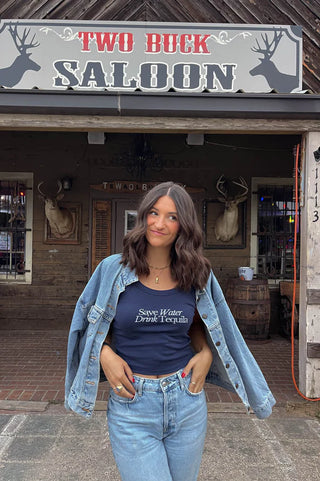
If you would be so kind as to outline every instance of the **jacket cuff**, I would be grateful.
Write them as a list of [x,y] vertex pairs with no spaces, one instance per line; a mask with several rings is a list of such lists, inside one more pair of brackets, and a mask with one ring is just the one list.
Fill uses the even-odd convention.
[[255,415],[260,419],[264,419],[268,417],[272,414],[272,407],[276,404],[276,400],[271,393],[264,404],[258,407],[255,407],[254,410]]

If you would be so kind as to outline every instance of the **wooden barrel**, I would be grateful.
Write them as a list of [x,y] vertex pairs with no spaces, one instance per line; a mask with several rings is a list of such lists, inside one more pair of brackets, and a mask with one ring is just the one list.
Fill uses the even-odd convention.
[[226,295],[226,299],[239,328],[244,338],[255,340],[263,340],[267,339],[269,335],[270,317],[270,295],[267,280],[261,279],[254,279],[250,281],[245,281],[238,278],[228,280]]

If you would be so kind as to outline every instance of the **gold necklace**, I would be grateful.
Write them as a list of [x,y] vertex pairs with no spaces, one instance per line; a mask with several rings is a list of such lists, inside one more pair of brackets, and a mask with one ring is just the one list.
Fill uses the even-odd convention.
[[[171,263],[168,264],[168,265],[161,267],[155,267],[148,264],[148,267],[151,269],[162,271],[169,267]],[[156,275],[155,280],[155,284],[159,284],[159,275],[160,274]]]

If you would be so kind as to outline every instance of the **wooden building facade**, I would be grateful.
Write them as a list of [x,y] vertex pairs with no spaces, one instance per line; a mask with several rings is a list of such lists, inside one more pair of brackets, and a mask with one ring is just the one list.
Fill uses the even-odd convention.
[[[205,134],[204,145],[187,145],[188,133],[106,133],[105,144],[88,144],[88,132],[47,132],[3,131],[0,133],[2,154],[1,164],[4,175],[14,167],[17,177],[9,176],[26,188],[27,204],[32,193],[33,208],[26,213],[33,218],[25,219],[32,229],[26,232],[26,242],[32,236],[32,248],[27,250],[26,270],[32,272],[19,272],[19,258],[16,262],[16,270],[7,276],[7,283],[3,273],[1,316],[1,328],[68,328],[75,301],[88,279],[88,275],[101,259],[109,254],[121,251],[121,242],[126,228],[125,219],[135,208],[145,189],[157,182],[172,180],[186,185],[195,199],[199,215],[199,219],[205,230],[205,251],[213,266],[216,274],[222,284],[226,284],[228,278],[237,276],[238,266],[251,265],[257,260],[250,259],[250,246],[258,237],[251,239],[251,188],[247,201],[239,205],[241,218],[239,234],[230,242],[219,242],[214,236],[214,219],[223,208],[223,204],[217,200],[216,182],[221,175],[238,181],[239,177],[245,178],[250,186],[252,178],[267,179],[271,177],[283,178],[292,188],[293,150],[300,138],[296,135],[273,135]],[[40,191],[54,198],[59,190],[58,180],[70,179],[71,189],[63,191],[64,195],[60,205],[76,210],[77,223],[74,235],[68,238],[50,236],[43,200],[37,187],[41,182]],[[24,173],[32,174],[32,184],[29,191]],[[253,193],[253,202],[257,203],[257,195]],[[142,150],[137,152],[137,141]]]
[[[237,2],[202,0],[198,2],[182,1],[70,1],[12,2],[8,0],[0,7],[1,18],[68,19],[175,22],[192,22],[302,25],[304,41],[303,82],[304,93],[294,94],[249,94],[245,93],[182,95],[176,92],[150,95],[138,91],[130,93],[90,93],[79,95],[71,90],[52,93],[35,89],[28,92],[2,89],[0,93],[1,197],[5,206],[10,197],[10,207],[1,210],[1,232],[14,225],[24,235],[0,237],[1,257],[0,329],[68,329],[75,302],[97,262],[107,255],[121,250],[122,237],[133,221],[135,208],[146,189],[158,182],[171,180],[182,183],[192,193],[205,236],[205,253],[224,289],[230,278],[238,277],[238,266],[253,266],[258,277],[269,279],[272,303],[271,332],[279,332],[278,320],[281,307],[279,281],[293,278],[294,176],[298,145],[301,161],[311,162],[313,146],[320,142],[320,123],[319,4],[316,0],[276,1],[252,2],[248,0]],[[218,240],[214,231],[215,220],[224,208],[218,198],[217,181],[222,175],[229,181],[228,188],[233,196],[240,196],[239,185],[244,178],[248,186],[247,200],[239,205],[239,232],[231,241]],[[71,213],[72,232],[67,235],[55,232],[45,215],[44,196],[55,200]],[[311,286],[303,279],[315,306],[318,301],[318,280]],[[302,338],[315,341],[318,334],[305,328]],[[302,381],[310,392],[309,377],[313,367],[308,366]],[[301,268],[307,280],[308,267],[303,259],[307,248],[303,245]],[[306,223],[304,233],[312,221],[311,217]],[[272,226],[272,235],[265,239]]]

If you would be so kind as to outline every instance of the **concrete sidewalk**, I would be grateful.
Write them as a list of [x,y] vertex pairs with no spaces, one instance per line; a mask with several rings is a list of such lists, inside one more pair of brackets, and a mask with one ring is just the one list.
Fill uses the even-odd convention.
[[[288,413],[282,408],[276,408],[273,415],[265,421],[258,420],[255,416],[233,412],[226,413],[209,412],[209,419],[206,445],[198,481],[223,481],[231,479],[235,481],[318,481],[320,477],[320,424],[317,418]],[[96,412],[90,422],[75,415],[63,412],[60,406],[52,406],[42,414],[28,413],[0,415],[0,478],[5,481],[121,481],[112,456],[104,411]]]
[[[0,480],[8,481],[120,481],[112,455],[106,427],[105,412],[109,388],[107,383],[100,383],[95,414],[91,421],[87,421],[73,414],[65,412],[63,405],[67,331],[1,331],[0,364]],[[277,336],[265,342],[248,342],[277,400],[273,415],[266,421],[257,420],[254,415],[247,415],[237,396],[215,386],[205,385],[209,412],[208,433],[199,481],[225,481],[231,479],[238,481],[320,481],[320,403],[304,402],[294,389],[290,369],[290,341]],[[296,355],[296,378],[298,378],[298,360]]]

